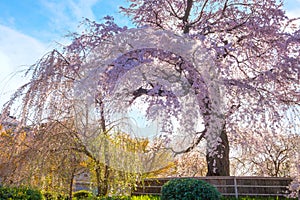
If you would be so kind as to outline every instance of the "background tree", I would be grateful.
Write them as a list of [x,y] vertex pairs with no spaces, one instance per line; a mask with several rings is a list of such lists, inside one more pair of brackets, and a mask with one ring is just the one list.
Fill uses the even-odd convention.
[[[74,34],[72,44],[68,45],[61,51],[55,49],[47,54],[34,65],[29,68],[26,74],[30,74],[32,78],[30,82],[22,86],[12,97],[3,110],[1,120],[2,122],[10,109],[14,109],[13,114],[21,121],[16,129],[31,125],[34,137],[38,140],[35,144],[40,146],[36,148],[32,148],[32,143],[30,147],[33,153],[38,153],[42,148],[42,152],[53,155],[58,150],[66,150],[76,151],[89,157],[94,158],[90,151],[87,147],[93,147],[92,144],[89,146],[85,144],[92,139],[84,136],[99,136],[107,133],[105,118],[101,115],[99,126],[97,128],[98,133],[92,132],[78,132],[90,128],[85,123],[79,126],[80,122],[75,120],[76,116],[80,110],[76,110],[76,96],[75,85],[82,75],[81,66],[85,59],[88,52],[98,43],[106,38],[119,32],[124,29],[118,27],[108,18],[107,24],[96,25],[91,23],[91,29],[90,34],[94,34],[93,30],[98,30],[97,34],[93,35],[85,35],[81,36]],[[103,195],[108,193],[107,184],[102,184],[107,188],[100,188],[100,182],[98,182],[98,194]],[[41,156],[36,167],[40,167],[44,160],[43,154],[39,154]],[[95,99],[94,103],[100,106],[100,115],[101,113],[101,99]],[[106,179],[108,175],[108,166],[104,165],[106,175],[100,179]],[[12,137],[12,140],[16,140],[19,135],[17,131]],[[21,98],[21,106],[18,105]],[[98,169],[101,163],[97,163]],[[116,26],[115,30],[110,28]],[[11,170],[9,176],[13,175]],[[93,159],[95,162],[100,160]],[[64,145],[66,141],[68,145]]]
[[[99,195],[105,195],[109,194],[118,195],[130,194],[130,191],[141,177],[146,177],[161,169],[160,167],[170,160],[170,155],[156,148],[151,147],[147,139],[136,138],[124,133],[116,131],[116,123],[104,125],[107,131],[105,135],[100,130],[98,121],[93,121],[92,115],[86,114],[90,112],[86,107],[79,109],[83,104],[76,104],[72,106],[76,106],[76,119],[71,118],[63,113],[64,119],[57,115],[55,119],[46,119],[44,123],[32,125],[27,128],[27,134],[23,129],[19,130],[18,124],[15,125],[13,130],[1,130],[1,145],[2,149],[1,156],[1,175],[5,184],[16,185],[29,185],[40,188],[44,191],[65,194],[71,198],[74,184],[74,178],[83,171],[90,171],[91,177],[91,187],[95,187]],[[109,165],[105,166],[107,157],[109,160]]]
[[232,161],[232,170],[234,170],[233,174],[238,175],[256,175],[261,176],[284,177],[291,177],[297,170],[293,166],[297,165],[297,158],[295,158],[295,151],[299,145],[299,136],[294,134],[284,133],[270,133],[262,129],[260,133],[243,132],[239,134],[240,138],[239,139],[235,138],[231,143],[234,150],[233,156],[231,157]]
[[[51,192],[72,195],[74,176],[81,167],[80,164],[82,158],[72,150],[72,137],[56,123],[48,123],[38,127],[29,126],[29,127],[18,129],[18,124],[2,133],[1,138],[1,147],[2,151],[1,160],[1,176],[3,179],[3,184],[14,185],[26,185],[34,187],[37,187],[46,192]],[[49,132],[49,127],[51,127],[51,132]]]
[[185,177],[194,177],[198,176],[202,177],[206,175],[207,171],[207,167],[205,158],[206,158],[205,154],[205,150],[204,148],[198,149],[198,148],[191,151],[189,152],[178,156],[175,161],[176,167],[175,166],[176,171],[175,172],[176,176]]

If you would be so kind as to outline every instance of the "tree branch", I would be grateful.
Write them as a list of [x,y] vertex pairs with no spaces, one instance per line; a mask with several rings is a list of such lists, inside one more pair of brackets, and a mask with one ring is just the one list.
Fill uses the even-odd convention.
[[190,23],[189,25],[188,20],[193,4],[193,0],[187,0],[187,6],[185,10],[184,16],[183,16],[182,20],[184,24],[184,32],[182,33],[186,34],[189,33],[190,27]]

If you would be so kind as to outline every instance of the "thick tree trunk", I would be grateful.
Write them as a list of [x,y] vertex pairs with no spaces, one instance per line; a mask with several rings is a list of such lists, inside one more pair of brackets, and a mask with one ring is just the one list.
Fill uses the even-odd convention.
[[206,157],[208,172],[207,171],[207,176],[228,176],[230,175],[229,156],[229,143],[226,131],[225,126],[224,126],[221,132],[221,133],[220,137],[221,141],[217,147],[216,152],[217,150],[217,153],[212,155],[208,153],[207,153]]

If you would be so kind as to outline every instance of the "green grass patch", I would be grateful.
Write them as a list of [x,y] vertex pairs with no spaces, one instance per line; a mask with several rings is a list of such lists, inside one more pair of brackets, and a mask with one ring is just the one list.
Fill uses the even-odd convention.
[[105,197],[99,198],[96,200],[160,200],[160,197],[158,196],[154,196],[145,195],[141,196],[135,196],[129,197],[125,196],[121,197]]
[[291,198],[277,197],[240,197],[237,199],[234,197],[223,197],[220,199],[225,200],[296,200],[295,198]]
[[[143,195],[141,196],[134,196],[130,197],[126,196],[118,197],[101,197],[95,198],[97,197],[91,198],[86,198],[86,200],[160,200],[160,197],[158,196],[153,196]],[[238,200],[297,200],[292,198],[272,197],[239,197]],[[236,200],[236,198],[232,197],[223,197],[220,199],[225,200]]]
[[[154,196],[142,195],[144,196],[140,196],[124,197],[116,197],[100,198],[102,200],[160,200],[160,197],[158,196]],[[239,197],[238,200],[297,200],[293,198],[271,197]],[[225,200],[236,200],[236,198],[232,197],[223,197],[220,199]]]
[[133,200],[160,200],[160,197],[158,196],[134,196],[130,199]]

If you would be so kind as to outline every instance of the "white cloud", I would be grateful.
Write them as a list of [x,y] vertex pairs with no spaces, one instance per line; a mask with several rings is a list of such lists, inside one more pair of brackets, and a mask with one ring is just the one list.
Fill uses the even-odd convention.
[[[287,16],[291,19],[296,18],[300,18],[300,0],[290,0],[285,2],[286,12]],[[296,23],[299,27],[300,25],[300,20],[299,19]]]
[[300,18],[300,13],[299,15],[300,11],[300,7],[297,9],[295,9],[287,11],[286,13],[289,18]]
[[290,19],[294,19],[299,18],[299,19],[298,19],[295,21],[293,21],[293,25],[294,24],[298,27],[300,28],[300,20],[299,12],[300,14],[300,9],[296,10],[293,10],[289,11],[286,13],[289,18]]
[[87,18],[95,20],[95,17],[92,8],[98,1],[99,0],[80,0],[77,2],[73,0],[70,0],[70,5],[73,12],[77,19],[81,20],[83,16],[84,17],[88,17]]
[[0,107],[7,101],[12,93],[27,80],[23,76],[25,68],[26,69],[31,65],[35,63],[46,51],[46,45],[40,42],[35,39],[10,28],[0,25],[0,88]]
[[55,29],[61,32],[65,33],[69,31],[76,30],[77,26],[78,26],[79,22],[83,21],[84,18],[88,18],[92,20],[95,20],[95,16],[93,12],[92,7],[100,0],[74,0],[58,1],[54,1],[42,0],[41,2],[48,12],[50,12],[46,14],[50,16],[50,26]]

